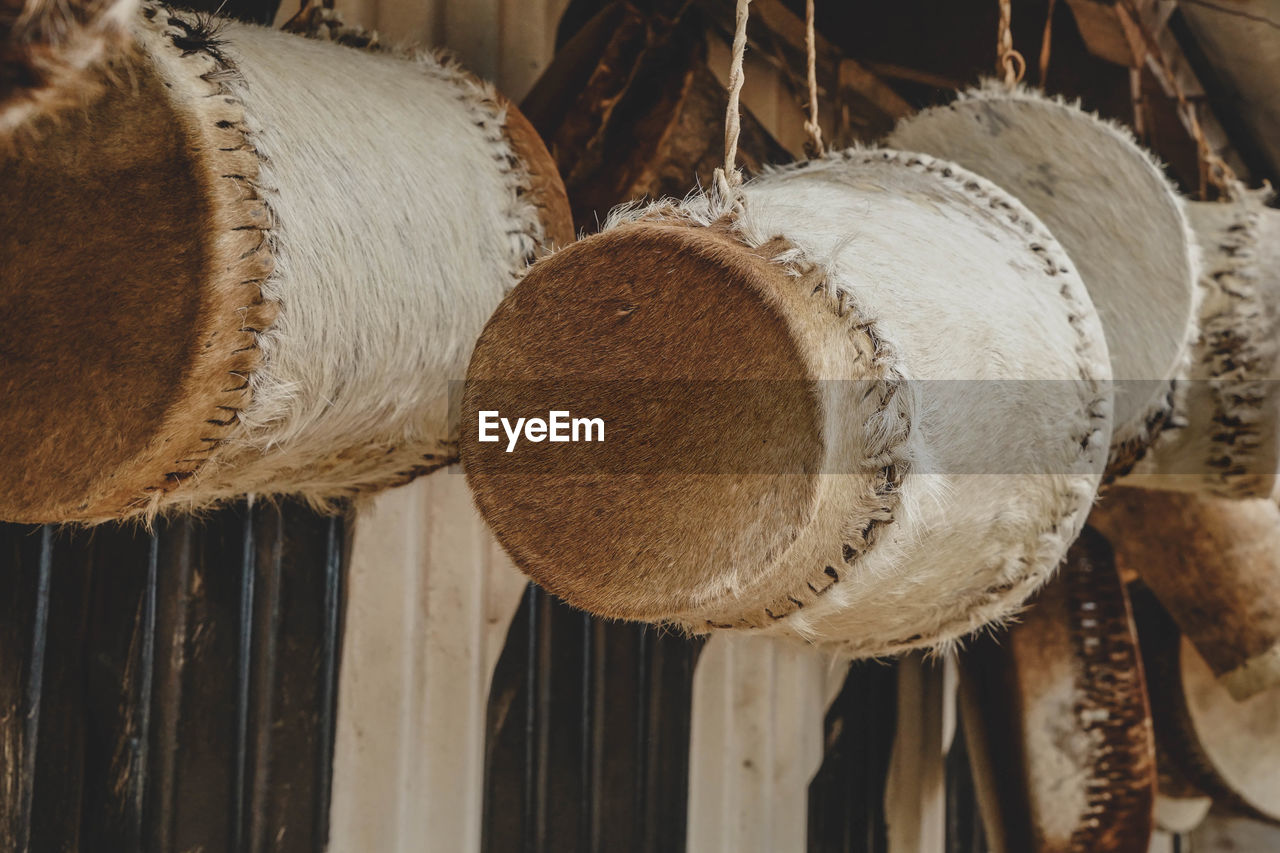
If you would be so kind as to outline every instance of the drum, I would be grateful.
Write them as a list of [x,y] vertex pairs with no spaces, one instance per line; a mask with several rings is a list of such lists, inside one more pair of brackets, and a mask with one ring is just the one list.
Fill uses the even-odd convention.
[[1072,548],[1059,574],[1037,595],[1021,618],[1007,630],[978,638],[960,654],[962,716],[981,811],[992,851],[1012,853],[1067,853],[1071,851],[1146,851],[1151,837],[1157,778],[1155,743],[1133,615],[1106,541],[1089,528]]
[[1137,145],[1128,131],[1064,101],[992,81],[946,105],[929,109],[902,120],[886,140],[889,145],[951,159],[1000,185],[1034,212],[1062,243],[1079,270],[1104,324],[1115,383],[1115,428],[1109,474],[1114,477],[1128,472],[1161,430],[1173,411],[1173,380],[1184,374],[1197,333],[1196,318],[1200,298],[1196,246],[1181,198],[1167,180],[1152,156]]
[[1200,330],[1185,379],[1179,383],[1174,402],[1178,428],[1166,430],[1125,482],[1144,487],[1202,492],[1229,498],[1267,498],[1274,492],[1280,463],[1280,320],[1280,212],[1265,206],[1270,191],[1250,191],[1237,184],[1229,201],[1188,203],[1187,209],[1201,248],[1203,301],[1200,310]]
[[527,122],[488,85],[436,57],[380,54],[147,5],[132,23],[131,44],[113,57],[94,96],[52,121],[37,120],[14,136],[0,168],[0,399],[7,414],[0,437],[0,519],[23,521],[92,521],[154,514],[167,507],[195,508],[245,493],[301,494],[316,505],[405,481],[456,459],[456,422],[450,415],[448,383],[460,379],[484,321],[541,248],[573,237],[568,208],[553,162]]
[[1114,544],[1120,569],[1142,578],[1227,691],[1239,701],[1280,685],[1280,509],[1271,499],[1231,500],[1182,493],[1116,488],[1104,496],[1091,515],[1091,523],[1106,533]]
[[[954,163],[902,152],[853,150],[771,172],[745,185],[740,210],[705,195],[615,211],[602,231],[538,262],[488,322],[472,359],[462,406],[461,457],[478,506],[518,566],[569,603],[604,616],[673,623],[686,630],[749,629],[801,638],[849,656],[875,656],[947,644],[1013,612],[1048,578],[1081,527],[1101,478],[1111,431],[1110,368],[1100,322],[1072,264],[1041,222],[1013,197]],[[563,442],[518,424],[554,419],[560,411]],[[599,421],[599,441],[573,440],[569,423]]]

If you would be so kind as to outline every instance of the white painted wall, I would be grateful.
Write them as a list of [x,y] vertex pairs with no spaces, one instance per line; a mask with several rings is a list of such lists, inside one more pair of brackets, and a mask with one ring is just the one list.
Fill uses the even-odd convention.
[[491,537],[471,503],[464,477],[453,468],[380,495],[358,515],[351,559],[340,679],[331,814],[331,850],[337,853],[459,853],[479,850],[484,773],[485,718],[490,680],[526,582]]
[[[480,849],[486,708],[492,673],[526,584],[479,519],[463,477],[456,468],[436,473],[378,496],[359,510],[355,527],[340,678],[330,834],[332,853],[471,853]],[[451,48],[469,69],[495,82],[506,95],[519,102],[552,58],[556,25],[568,0],[338,0],[336,7],[346,22],[377,30],[384,43]],[[286,19],[298,9],[294,0],[285,0],[278,19]]]
[[898,669],[897,723],[884,800],[889,853],[943,853],[946,847],[946,756],[956,732],[956,695],[958,676],[953,660],[927,660],[920,653],[903,658]]
[[781,853],[805,850],[808,808],[808,787],[823,758],[823,722],[830,696],[836,695],[846,669],[821,653],[792,642],[758,636],[719,634],[711,636],[699,659],[693,684],[687,849],[699,853]]

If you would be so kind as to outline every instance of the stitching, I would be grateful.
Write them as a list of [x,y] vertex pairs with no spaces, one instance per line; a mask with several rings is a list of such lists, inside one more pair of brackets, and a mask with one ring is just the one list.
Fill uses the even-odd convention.
[[510,289],[515,287],[546,244],[546,236],[538,206],[529,199],[534,190],[532,177],[513,149],[505,133],[506,107],[494,86],[466,70],[450,52],[439,50],[428,54],[418,54],[413,57],[422,71],[428,76],[451,84],[456,90],[456,99],[469,111],[476,126],[482,130],[486,142],[494,151],[493,158],[511,194],[504,217],[508,222]]
[[406,51],[382,44],[376,31],[366,31],[363,27],[346,25],[339,11],[312,6],[310,14],[290,20],[283,29],[301,36],[415,62],[426,76],[446,83],[455,89],[455,97],[470,113],[473,123],[483,131],[485,142],[494,149],[493,158],[513,196],[505,213],[509,226],[505,233],[512,243],[511,287],[518,283],[546,244],[546,236],[541,217],[535,212],[542,208],[528,198],[533,192],[533,179],[524,164],[516,155],[505,133],[506,105],[494,86],[466,69],[451,51],[442,48],[431,51]]
[[[1132,148],[1150,168],[1153,176],[1167,189],[1179,210],[1192,268],[1199,268],[1198,245],[1186,215],[1182,196],[1174,183],[1167,177],[1164,165],[1150,150],[1140,144],[1130,129],[1116,121],[1086,110],[1079,98],[1071,99],[1058,95],[1050,96],[1021,83],[1011,88],[999,80],[986,78],[976,86],[957,93],[955,101],[946,105],[928,108],[926,112],[955,110],[958,103],[1014,100],[1059,107],[1080,113]],[[1176,429],[1183,425],[1177,414],[1176,402],[1179,390],[1177,379],[1173,378],[1161,399],[1152,402],[1141,427],[1129,438],[1113,446],[1104,475],[1103,487],[1128,474],[1143,458],[1164,429]],[[1192,357],[1193,331],[1183,343],[1183,351],[1179,362],[1185,369]],[[1193,288],[1193,315],[1199,310],[1202,288],[1197,286]]]
[[[841,323],[849,324],[849,333],[876,375],[866,396],[878,389],[881,396],[874,414],[865,421],[870,424],[890,408],[905,409],[901,395],[907,393],[907,382],[896,367],[896,354],[871,321],[854,315],[850,295],[833,286],[825,268],[803,256],[801,250],[780,236],[754,246],[743,232],[737,209],[712,219],[711,204],[706,211],[684,207],[672,200],[662,200],[645,206],[623,205],[612,210],[602,231],[630,221],[673,222],[716,229],[757,254],[783,267],[785,274],[796,279],[797,287],[820,301],[820,307]],[[840,544],[838,555],[826,560],[804,580],[803,588],[792,589],[761,607],[755,608],[730,621],[698,620],[702,628],[761,628],[793,615],[826,595],[842,579],[842,570],[835,567],[854,564],[857,556],[872,546],[881,528],[894,520],[903,479],[911,467],[907,444],[912,425],[904,418],[897,420],[896,429],[885,433],[880,442],[868,441],[868,467],[876,469],[871,492],[878,508],[856,522],[859,529],[849,531]]]
[[1152,770],[1150,749],[1154,743],[1136,639],[1123,586],[1110,561],[1088,558],[1070,562],[1062,571],[1071,640],[1082,669],[1077,682],[1082,691],[1072,706],[1074,717],[1093,742],[1093,765],[1098,772],[1086,781],[1086,805],[1081,822],[1072,833],[1068,849],[1082,853],[1100,849],[1116,830],[1115,818],[1150,808],[1151,788],[1136,782]]
[[1201,320],[1202,365],[1215,399],[1214,424],[1221,430],[1213,435],[1213,446],[1221,452],[1205,461],[1212,470],[1213,492],[1225,497],[1239,497],[1242,490],[1248,494],[1250,483],[1234,479],[1248,474],[1251,457],[1262,445],[1262,426],[1256,414],[1267,399],[1268,382],[1263,377],[1275,359],[1276,347],[1269,338],[1252,329],[1259,306],[1257,251],[1262,209],[1237,201],[1236,217],[1218,237],[1219,263],[1201,278],[1207,290],[1231,297],[1227,309]]
[[[996,186],[948,162],[923,155],[886,151],[878,153],[882,160],[899,162],[909,168],[935,175],[976,200],[1005,215],[1009,222],[1021,228],[1028,237],[1028,250],[1045,260],[1047,274],[1051,277],[1071,272],[1070,263],[1050,233],[1033,218],[1023,214],[1020,203],[1013,202]],[[1071,526],[1081,510],[1064,510],[1056,514],[1039,537],[1031,557],[1024,555],[1013,560],[1019,568],[1019,576],[987,587],[957,608],[961,615],[942,622],[933,633],[940,638],[969,633],[983,626],[972,626],[973,612],[996,607],[1015,599],[1024,599],[1044,582],[1057,566],[1058,561],[1045,565],[1044,559],[1036,559],[1043,551],[1059,549],[1064,525]],[[1076,331],[1075,355],[1081,381],[1092,381],[1087,331],[1082,323],[1090,310],[1068,282],[1057,291],[1065,303],[1069,325]],[[1099,385],[1099,391],[1086,408],[1087,418],[1073,436],[1080,459],[1100,450],[1102,431],[1097,423],[1109,420],[1111,408]],[[924,637],[917,634],[891,643],[880,654],[896,653],[918,646]],[[1065,507],[1075,502],[1073,494],[1061,493],[1058,506]],[[872,152],[861,152],[867,160]]]
[[[252,392],[250,377],[260,365],[259,337],[272,323],[249,321],[250,317],[277,305],[264,299],[261,285],[269,278],[274,244],[274,216],[256,174],[248,175],[232,170],[225,173],[219,170],[215,179],[230,182],[237,190],[236,214],[249,216],[245,224],[231,226],[230,231],[258,231],[258,241],[237,258],[239,267],[231,273],[245,276],[236,283],[245,293],[246,302],[235,310],[236,333],[248,336],[249,343],[232,351],[227,373],[231,380],[211,405],[212,411],[203,422],[210,428],[197,440],[200,446],[179,451],[172,470],[165,473],[163,482],[143,488],[147,496],[134,501],[130,509],[155,514],[163,497],[193,479],[224,444],[240,423],[240,414],[248,406]],[[142,14],[161,37],[161,45],[179,51],[179,59],[202,58],[213,66],[197,76],[209,89],[202,97],[219,99],[221,112],[230,107],[239,117],[235,119],[221,118],[211,122],[215,136],[231,133],[237,144],[212,149],[218,152],[246,152],[261,161],[243,117],[241,102],[232,95],[228,82],[239,78],[239,72],[222,50],[218,20],[203,14],[188,16],[158,4],[144,4]],[[254,210],[261,212],[266,223],[253,221]]]
[[[401,50],[381,43],[377,33],[356,25],[348,26],[336,10],[313,6],[314,14],[294,18],[284,26],[284,30],[303,37],[387,56],[414,63],[425,76],[444,83],[453,89],[454,97],[467,111],[474,125],[481,129],[484,142],[493,150],[492,157],[510,193],[509,206],[504,212],[509,249],[507,293],[514,288],[547,245],[545,230],[539,211],[543,209],[532,201],[534,179],[515,152],[505,132],[507,106],[493,85],[477,77],[461,65],[451,53],[442,49],[428,52]],[[458,461],[458,444],[455,438],[435,443],[434,452],[422,453],[420,463],[373,480],[336,489],[343,498],[354,498],[402,485]],[[323,496],[302,495],[320,509],[329,506],[331,499]],[[384,456],[394,452],[392,448],[379,455]]]
[[[850,148],[807,161],[765,168],[766,175],[835,167],[848,162],[887,162],[933,176],[1005,218],[1026,234],[1028,250],[1044,262],[1046,274],[1052,277],[1072,271],[1070,261],[1053,236],[1023,206],[992,183],[948,161],[924,155],[881,149]],[[840,641],[825,644],[859,656],[887,656],[927,645],[946,646],[958,635],[969,634],[1013,614],[996,614],[975,625],[974,614],[1016,600],[1023,601],[1055,570],[1064,550],[1063,528],[1076,525],[1083,510],[1063,510],[1040,533],[1030,555],[1012,558],[1021,568],[1014,579],[991,585],[951,609],[961,615],[943,621],[927,639],[922,633],[878,645]],[[1080,460],[1106,450],[1102,430],[1112,413],[1104,385],[1091,377],[1101,364],[1090,356],[1090,337],[1084,321],[1093,309],[1067,282],[1058,291],[1066,306],[1068,321],[1076,333],[1075,354],[1079,378],[1092,384],[1096,393],[1085,409],[1085,418],[1073,438]],[[791,606],[795,591],[766,607],[729,622],[701,622],[706,628],[763,628],[797,612],[825,595],[842,578],[835,566],[845,563],[846,548],[853,549],[855,562],[859,549],[849,542],[842,543],[840,559],[832,560],[805,583],[801,607]],[[694,225],[720,227],[750,247],[732,213],[718,219],[698,207],[696,194],[682,206],[668,199],[643,206],[626,204],[612,210],[602,230],[635,220],[682,221]],[[905,444],[911,425],[906,425],[897,443],[884,449],[895,460],[881,469],[877,495],[883,492],[888,510],[883,518],[876,512],[873,526],[864,529],[863,540],[891,520],[898,490],[910,466]],[[826,292],[828,306],[841,319],[848,309],[848,294],[835,292],[825,279],[811,289],[811,296]],[[802,279],[813,274],[818,265],[799,267],[799,252],[784,252],[772,259],[792,265],[788,272]],[[873,325],[863,322],[853,328],[867,335],[872,353],[891,359],[891,353],[876,350],[885,343],[871,333]],[[1058,495],[1062,508],[1078,503],[1078,496],[1067,491]],[[898,375],[877,380],[892,385],[895,393],[906,385]],[[1059,555],[1048,564],[1042,554]]]
[[[897,151],[854,148],[830,153],[819,159],[769,169],[776,173],[809,168],[828,168],[844,162],[888,162],[931,175],[1002,215],[1027,235],[1027,249],[1045,262],[1049,277],[1071,272],[1070,262],[1051,234],[1034,218],[1023,213],[1025,209],[997,186],[952,163],[925,155]],[[985,588],[952,609],[960,614],[940,623],[929,638],[919,634],[879,644],[840,642],[833,644],[846,652],[860,655],[887,656],[917,648],[923,643],[946,646],[954,636],[973,633],[991,622],[1009,618],[997,616],[976,626],[972,614],[998,606],[1015,599],[1023,600],[1046,580],[1060,561],[1047,564],[1040,554],[1061,550],[1063,526],[1074,526],[1081,509],[1060,511],[1040,534],[1029,558],[1025,555],[1013,559],[1021,567],[1017,577]],[[1102,447],[1102,426],[1110,417],[1110,405],[1101,385],[1092,379],[1093,360],[1089,355],[1089,336],[1083,322],[1091,309],[1067,282],[1058,291],[1066,306],[1068,321],[1076,333],[1075,355],[1080,379],[1094,384],[1098,391],[1086,408],[1087,418],[1073,436],[1081,460],[1106,448]],[[1060,493],[1058,505],[1065,507],[1077,501],[1074,494]]]
[[[841,544],[839,557],[827,561],[805,579],[804,588],[785,593],[767,605],[730,622],[704,622],[710,628],[758,628],[793,615],[827,594],[841,581],[843,566],[853,566],[860,555],[874,545],[881,530],[894,520],[903,479],[911,468],[907,443],[912,425],[904,422],[881,446],[868,448],[868,463],[878,467],[872,486],[873,493],[880,505],[866,517],[857,519],[857,529],[849,531]],[[854,315],[849,330],[860,351],[866,351],[877,378],[870,380],[866,396],[876,393],[880,395],[875,411],[867,420],[872,422],[885,412],[899,405],[898,395],[905,392],[908,383],[895,368],[896,356],[891,347],[879,334],[873,323]],[[849,296],[833,287],[826,271],[820,265],[800,258],[798,249],[781,237],[757,248],[771,259],[786,266],[788,275],[795,277],[799,288],[820,301],[822,308],[844,323],[853,314]]]
[[1142,461],[1164,432],[1183,428],[1187,425],[1185,420],[1175,414],[1182,384],[1177,378],[1169,381],[1165,392],[1153,409],[1149,410],[1142,427],[1135,435],[1113,446],[1102,486],[1109,486],[1126,476]]

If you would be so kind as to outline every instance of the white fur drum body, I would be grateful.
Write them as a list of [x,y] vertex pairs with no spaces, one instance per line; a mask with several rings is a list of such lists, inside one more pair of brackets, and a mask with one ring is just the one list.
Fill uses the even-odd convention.
[[[552,591],[601,615],[677,623],[692,632],[734,627],[796,637],[851,655],[875,656],[947,644],[1013,612],[1049,577],[1082,525],[1101,479],[1111,435],[1110,367],[1100,321],[1066,253],[1033,214],[991,183],[949,162],[903,152],[853,150],[766,174],[744,186],[741,210],[721,216],[706,196],[614,212],[603,232],[537,263],[488,324],[472,360],[463,405],[462,456],[478,505],[519,566]],[[657,407],[623,421],[649,462],[668,447],[673,459],[660,473],[628,476],[626,490],[613,490],[625,444],[578,467],[512,475],[510,456],[477,441],[470,424],[480,409],[546,409],[542,380],[709,381],[713,375],[744,390],[725,394],[724,408],[670,427],[683,411]],[[808,390],[783,407],[749,383],[783,377],[752,370],[785,346],[795,347],[797,368],[788,383]],[[758,310],[780,325],[783,344],[757,345],[747,319]],[[614,381],[584,394],[602,413],[622,406],[629,392]],[[812,423],[778,426],[808,400],[816,400]],[[780,448],[768,466],[742,467],[741,456]],[[691,291],[697,310],[663,311]],[[671,341],[662,357],[651,355],[654,340]]]
[[[39,321],[87,343],[81,350],[23,339],[24,301],[3,322],[14,351],[31,350],[0,379],[0,400],[22,413],[0,439],[10,466],[0,471],[0,518],[28,521],[96,521],[205,505],[246,493],[300,494],[318,505],[396,483],[456,460],[456,423],[449,417],[448,382],[460,379],[483,323],[540,248],[573,237],[566,200],[553,163],[527,121],[491,87],[446,61],[365,51],[148,4],[135,22],[132,45],[103,70],[102,94],[19,137],[0,175],[0,220],[14,245],[5,293],[47,295]],[[62,261],[57,226],[76,231],[98,252]],[[86,314],[74,306],[89,292],[103,310]]]
[[1236,184],[1228,201],[1190,203],[1186,206],[1202,252],[1200,331],[1185,378],[1175,396],[1175,427],[1165,430],[1126,482],[1139,487],[1204,492],[1226,498],[1264,498],[1273,495],[1280,466],[1280,213],[1266,205],[1270,191],[1250,191]]
[[1115,378],[1116,427],[1110,474],[1119,477],[1130,469],[1172,414],[1173,380],[1184,373],[1197,332],[1196,321],[1200,293],[1196,244],[1180,199],[1151,155],[1138,146],[1128,131],[1065,102],[993,81],[962,94],[952,104],[928,109],[902,120],[887,139],[887,144],[949,158],[991,180],[1029,207],[1061,241],[1081,274],[1104,324]]
[[485,83],[428,55],[411,60],[331,46],[260,27],[231,23],[222,30],[227,57],[241,74],[229,86],[244,108],[246,127],[262,162],[258,178],[272,212],[275,274],[264,283],[264,297],[281,305],[275,325],[258,338],[264,361],[251,377],[252,401],[240,414],[242,427],[201,477],[195,499],[269,490],[284,480],[292,490],[324,496],[401,479],[414,469],[437,467],[454,456],[447,407],[447,383],[462,376],[476,336],[498,301],[511,288],[545,234],[535,206],[519,192],[527,180],[503,132],[505,110]]

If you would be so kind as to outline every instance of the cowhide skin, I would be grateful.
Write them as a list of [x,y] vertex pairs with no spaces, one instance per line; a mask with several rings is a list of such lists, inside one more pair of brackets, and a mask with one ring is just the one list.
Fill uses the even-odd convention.
[[902,120],[885,144],[951,159],[1002,187],[1033,211],[1059,239],[1080,272],[1101,317],[1107,337],[1115,381],[1116,428],[1108,477],[1123,477],[1140,458],[1171,416],[1174,379],[1184,374],[1197,333],[1197,310],[1202,291],[1197,284],[1199,265],[1196,242],[1180,198],[1151,154],[1137,144],[1127,129],[1081,110],[1079,106],[1021,87],[1011,90],[1001,82],[991,81],[961,94],[953,103],[928,109]]
[[[727,212],[705,195],[615,211],[601,233],[538,262],[493,316],[476,348],[463,401],[462,457],[480,509],[518,565],[555,593],[599,615],[671,623],[686,630],[749,629],[805,640],[846,655],[869,657],[949,644],[1013,613],[1050,576],[1083,523],[1101,479],[1111,437],[1110,363],[1100,321],[1070,259],[1033,213],[991,183],[950,162],[897,151],[851,150],[768,174],[744,186],[741,211]],[[553,445],[536,445],[550,467],[520,471],[498,445],[478,442],[473,418],[496,399],[515,414],[555,407],[555,387],[520,380],[539,378],[567,382],[581,402],[620,417],[613,451],[556,469]],[[708,379],[742,390],[742,400],[709,384],[716,406],[691,393],[636,403],[648,382],[666,390]],[[784,390],[771,398],[758,391],[762,372]]]
[[1217,202],[1190,202],[1186,208],[1202,249],[1200,329],[1187,370],[1176,388],[1174,428],[1166,429],[1125,482],[1139,487],[1201,492],[1227,498],[1267,498],[1275,492],[1280,460],[1280,212],[1267,206],[1270,190],[1250,191],[1236,184],[1229,199]]
[[482,324],[541,248],[573,239],[567,202],[551,159],[527,122],[488,85],[436,56],[378,54],[147,4],[131,24],[131,42],[112,55],[87,103],[12,136],[0,168],[0,400],[10,415],[0,437],[0,518],[25,521],[94,521],[154,514],[167,507],[195,508],[246,493],[303,495],[317,505],[400,482],[456,459],[456,425],[449,417],[448,382],[461,378]]

